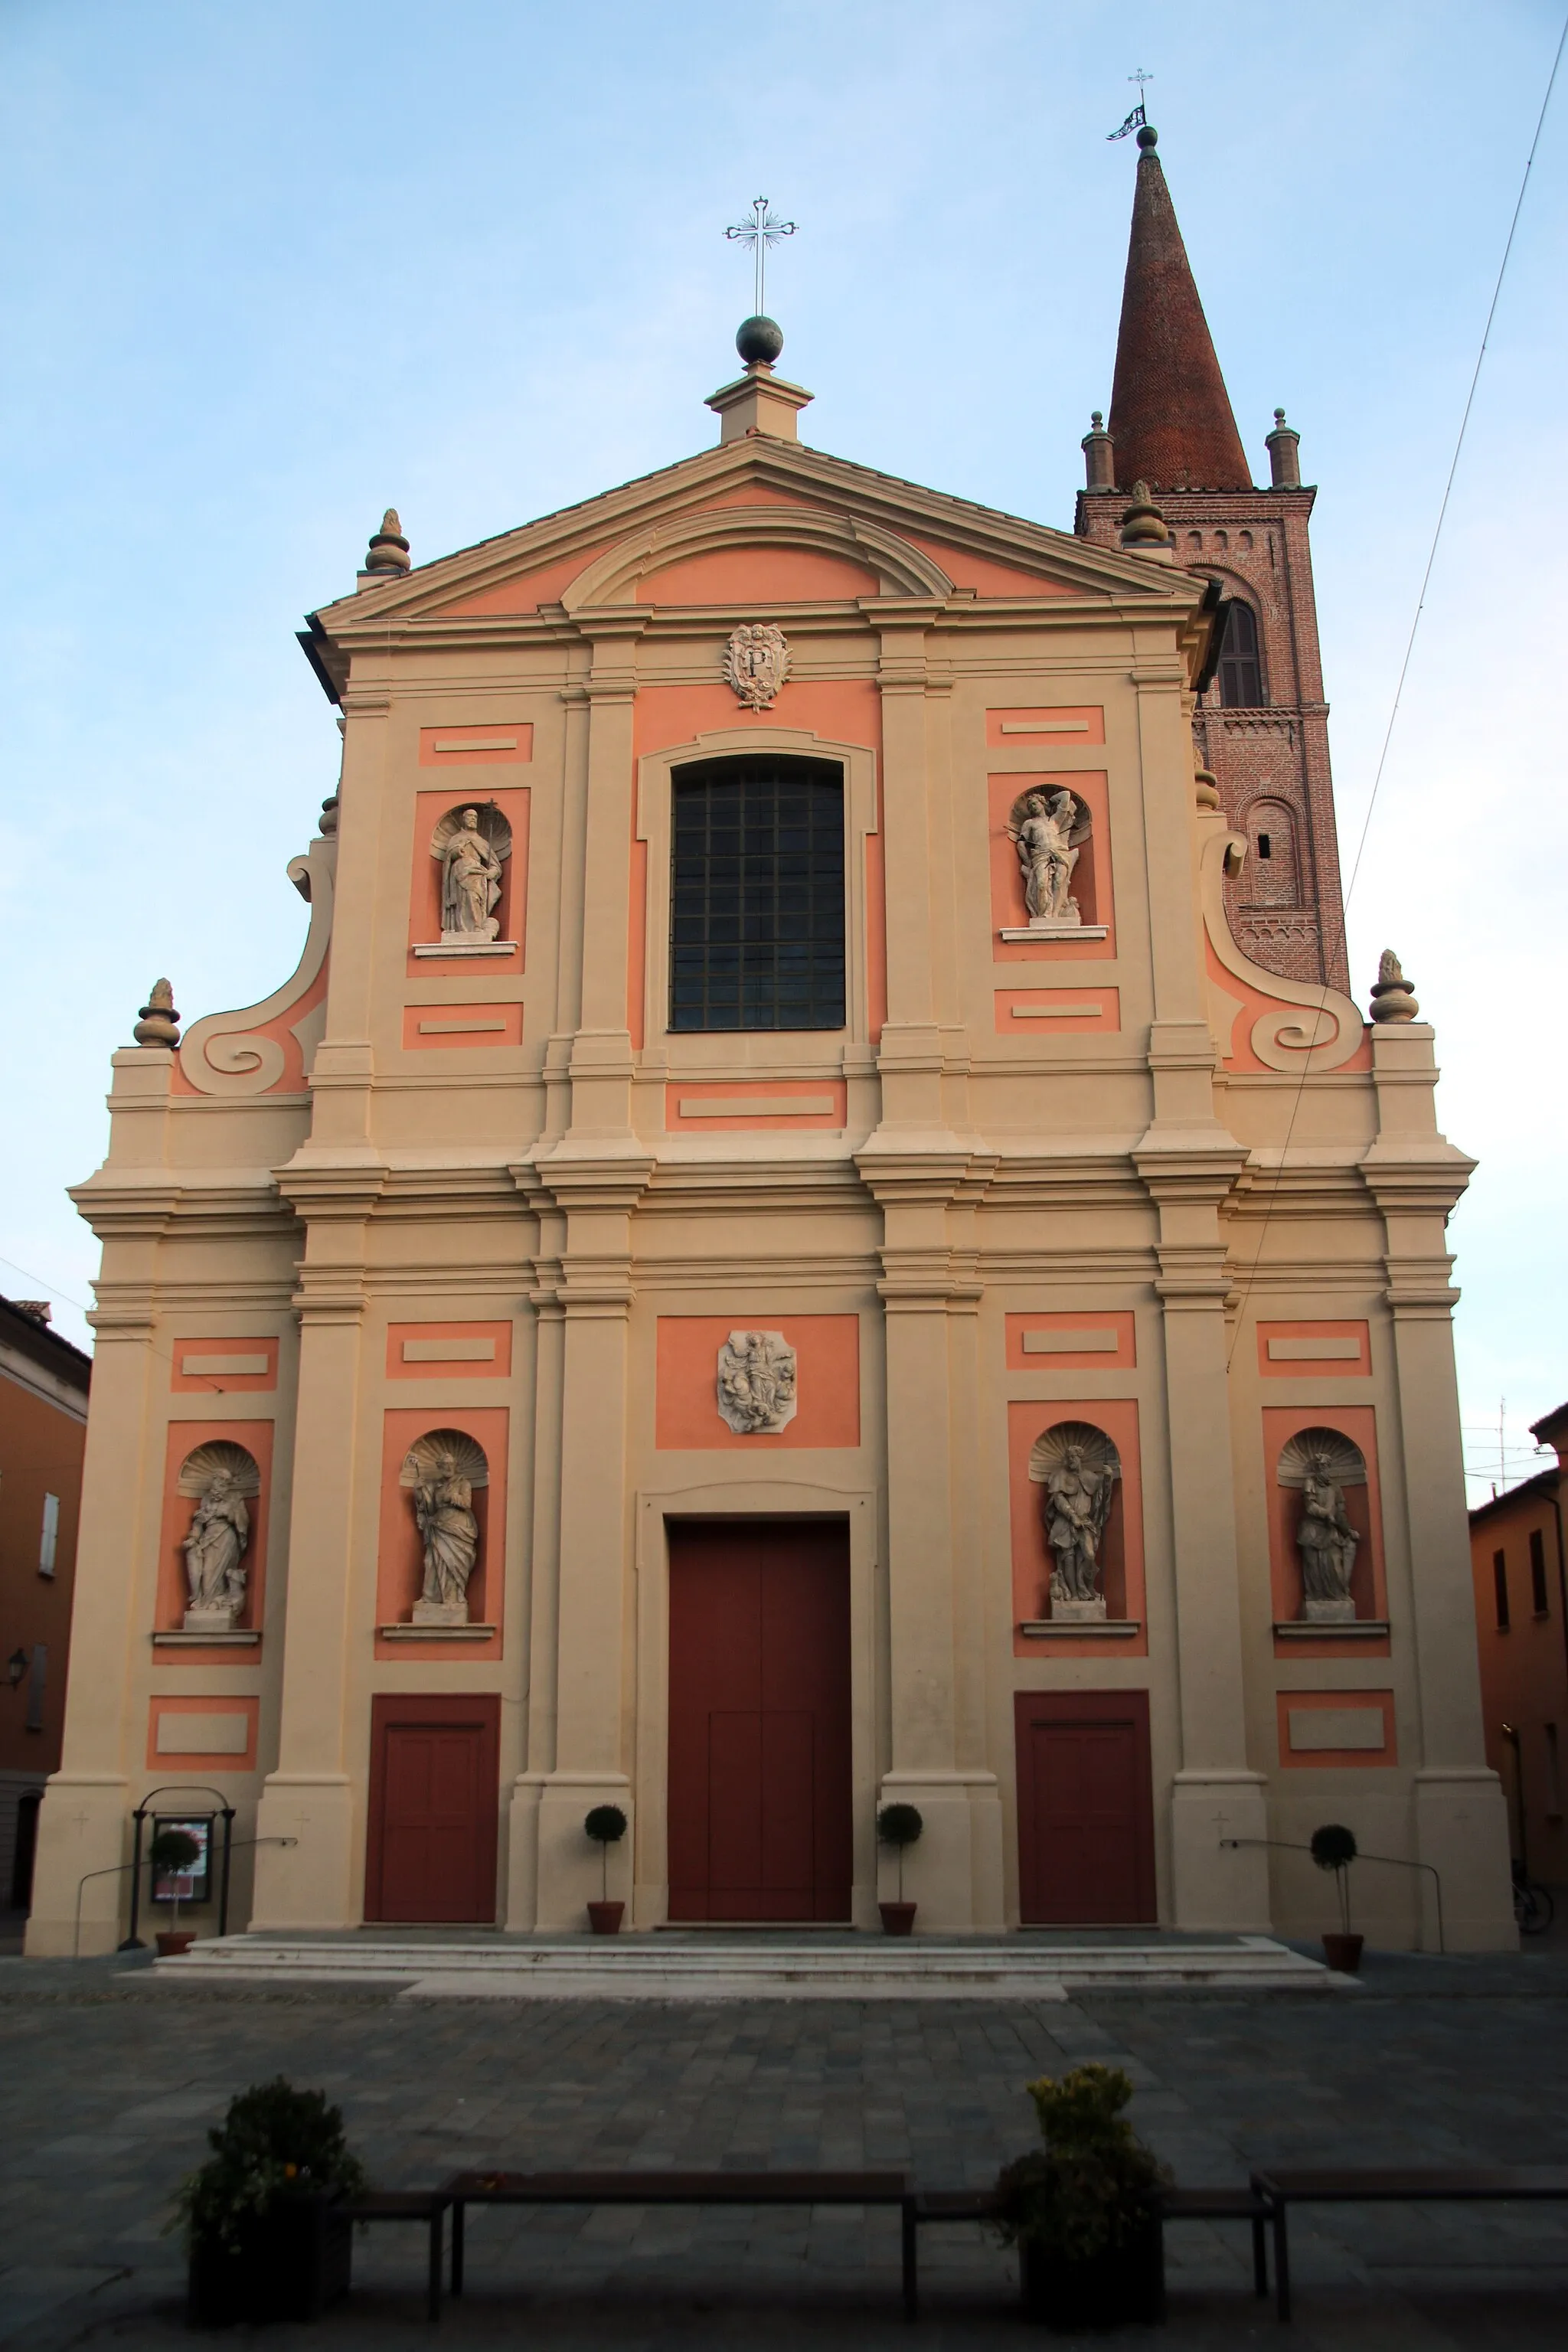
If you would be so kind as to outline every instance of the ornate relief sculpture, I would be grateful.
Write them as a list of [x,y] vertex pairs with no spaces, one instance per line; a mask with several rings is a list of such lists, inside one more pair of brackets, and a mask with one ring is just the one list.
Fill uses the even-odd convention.
[[1344,1487],[1366,1483],[1365,1463],[1359,1448],[1341,1433],[1328,1428],[1304,1431],[1289,1441],[1279,1456],[1280,1485],[1300,1489],[1303,1498],[1295,1533],[1302,1573],[1302,1622],[1329,1624],[1355,1622],[1356,1610],[1350,1585],[1360,1538],[1346,1512]]
[[409,1491],[423,1549],[424,1572],[421,1594],[413,1605],[412,1621],[416,1625],[463,1625],[468,1622],[468,1588],[478,1560],[479,1539],[479,1519],[472,1507],[474,1489],[488,1485],[488,1465],[482,1450],[467,1433],[448,1430],[431,1433],[418,1440],[405,1458],[400,1482]]
[[493,911],[500,898],[503,857],[480,826],[477,807],[463,809],[459,820],[436,853],[442,861],[442,941],[494,940],[500,928]]
[[259,1475],[254,1458],[236,1443],[217,1441],[196,1449],[184,1464],[177,1485],[181,1495],[196,1497],[196,1507],[183,1543],[189,1600],[182,1622],[186,1632],[226,1632],[236,1628],[246,1601],[247,1577],[243,1562],[252,1529],[247,1500],[259,1492]]
[[731,1431],[739,1434],[778,1433],[795,1416],[797,1407],[797,1353],[779,1331],[731,1331],[718,1355],[717,1396],[719,1413]]
[[1107,1615],[1101,1549],[1121,1465],[1117,1450],[1106,1433],[1088,1424],[1069,1423],[1047,1431],[1030,1452],[1030,1479],[1043,1486],[1042,1507],[1046,1536],[1054,1564],[1048,1590],[1050,1618],[1065,1622],[1103,1621]]
[[1026,902],[1032,929],[1046,930],[1080,928],[1082,919],[1079,903],[1070,894],[1071,878],[1090,826],[1088,816],[1071,792],[1064,788],[1050,795],[1039,791],[1029,792],[1015,805],[1007,830],[1014,842],[1024,876]]
[[788,677],[791,661],[790,650],[783,631],[773,624],[750,624],[738,626],[729,637],[724,656],[724,677],[743,705],[756,711],[770,706]]

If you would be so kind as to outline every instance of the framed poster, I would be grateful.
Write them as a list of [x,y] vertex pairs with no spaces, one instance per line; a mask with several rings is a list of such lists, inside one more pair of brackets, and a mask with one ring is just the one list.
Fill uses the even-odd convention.
[[195,1816],[153,1814],[151,1824],[153,1839],[162,1831],[177,1830],[186,1832],[198,1845],[198,1855],[184,1872],[153,1871],[151,1899],[156,1903],[206,1904],[211,1898],[213,1833],[216,1816],[209,1814]]

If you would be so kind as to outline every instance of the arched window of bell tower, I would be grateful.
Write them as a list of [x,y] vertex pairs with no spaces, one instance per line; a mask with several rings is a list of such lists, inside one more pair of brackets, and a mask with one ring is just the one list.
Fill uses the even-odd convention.
[[1217,672],[1220,703],[1226,707],[1260,707],[1265,700],[1258,625],[1252,605],[1238,598],[1232,598],[1222,607],[1225,614]]

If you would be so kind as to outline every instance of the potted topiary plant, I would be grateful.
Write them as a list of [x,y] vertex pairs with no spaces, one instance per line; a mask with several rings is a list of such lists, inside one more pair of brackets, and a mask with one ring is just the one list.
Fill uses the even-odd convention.
[[895,1802],[882,1806],[877,1816],[877,1833],[879,1842],[894,1849],[898,1856],[898,1900],[880,1902],[879,1908],[884,1931],[889,1935],[907,1936],[910,1935],[918,1905],[903,1900],[903,1861],[905,1850],[918,1841],[923,1832],[923,1819],[918,1809],[910,1803]]
[[592,1931],[597,1935],[614,1935],[619,1932],[625,1906],[623,1902],[607,1898],[607,1866],[609,1847],[623,1838],[628,1826],[626,1814],[615,1804],[605,1804],[590,1809],[584,1824],[586,1835],[600,1846],[602,1861],[602,1900],[589,1902],[587,1907]]
[[1335,1873],[1341,1916],[1341,1932],[1325,1932],[1322,1939],[1327,1966],[1337,1971],[1352,1973],[1358,1971],[1363,1945],[1363,1936],[1351,1931],[1348,1867],[1357,1858],[1358,1849],[1354,1833],[1342,1824],[1328,1824],[1313,1832],[1310,1848],[1314,1863],[1322,1870]]
[[317,2092],[297,2091],[281,2076],[233,2098],[222,2126],[207,2133],[212,2154],[179,2188],[174,2221],[183,2222],[189,2253],[188,2320],[193,2326],[317,2318],[349,2287],[353,2227],[343,2203],[365,2187],[364,2173],[345,2145],[341,2112]]
[[155,1931],[155,1943],[159,1957],[174,1957],[187,1951],[195,1939],[195,1930],[178,1930],[179,1878],[200,1858],[201,1848],[195,1837],[186,1830],[172,1826],[158,1830],[151,1841],[147,1854],[153,1874],[168,1874],[175,1882],[169,1929]]
[[1090,2062],[1074,2069],[1059,2082],[1045,2077],[1028,2084],[1046,2146],[1009,2163],[997,2179],[1003,2236],[1018,2246],[1026,2313],[1060,2332],[1163,2319],[1164,2293],[1159,2194],[1170,2173],[1138,2139],[1121,2112],[1132,2096],[1132,2084],[1123,2071]]

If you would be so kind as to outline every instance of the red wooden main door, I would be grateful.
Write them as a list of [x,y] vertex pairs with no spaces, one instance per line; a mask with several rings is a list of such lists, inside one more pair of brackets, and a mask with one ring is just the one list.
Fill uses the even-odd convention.
[[848,1554],[847,1529],[837,1522],[761,1521],[670,1524],[669,1914],[679,1920],[847,1920],[852,1876]]
[[499,1783],[499,1697],[378,1696],[373,1700],[372,1761],[367,1852],[366,1917],[387,1921],[493,1924],[495,1918]]
[[1018,1694],[1016,1698],[1021,1913],[1025,1924],[1099,1924],[1153,1922],[1156,1913],[1152,1845],[1152,1811],[1147,1694],[1134,1691],[1122,1693]]

